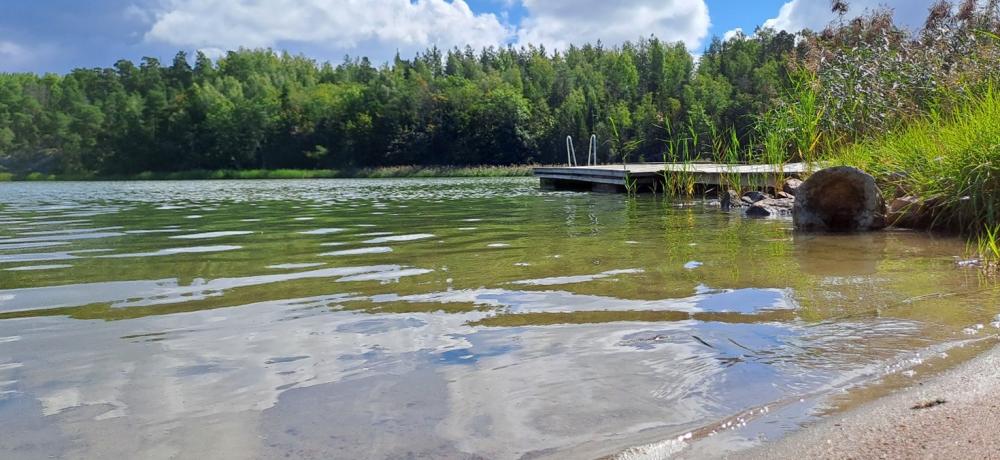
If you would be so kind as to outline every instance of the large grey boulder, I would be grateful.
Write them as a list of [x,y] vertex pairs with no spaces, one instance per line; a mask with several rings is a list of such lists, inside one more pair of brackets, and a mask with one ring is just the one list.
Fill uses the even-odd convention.
[[877,230],[886,227],[886,204],[874,178],[870,175],[856,168],[843,166],[821,170],[809,177],[796,191],[793,218],[796,229],[808,231],[817,231],[852,232]]

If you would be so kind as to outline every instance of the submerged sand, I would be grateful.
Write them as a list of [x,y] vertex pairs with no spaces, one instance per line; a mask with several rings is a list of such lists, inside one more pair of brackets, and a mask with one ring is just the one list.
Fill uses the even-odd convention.
[[729,458],[766,459],[784,458],[819,459],[861,459],[876,458],[899,459],[1000,459],[1000,346],[950,371],[920,380],[913,386],[844,413],[832,416],[778,441],[734,454]]

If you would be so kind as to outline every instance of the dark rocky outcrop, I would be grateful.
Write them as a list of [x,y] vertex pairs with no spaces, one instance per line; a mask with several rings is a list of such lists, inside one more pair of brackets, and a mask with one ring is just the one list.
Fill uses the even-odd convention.
[[843,166],[821,170],[815,173],[802,183],[796,192],[793,216],[795,227],[800,230],[811,231],[868,231],[881,229],[886,226],[886,204],[874,178],[870,175],[856,168]]
[[769,217],[786,216],[791,215],[794,206],[795,200],[787,198],[780,198],[776,199],[770,198],[756,202],[747,209],[746,214],[749,217]]

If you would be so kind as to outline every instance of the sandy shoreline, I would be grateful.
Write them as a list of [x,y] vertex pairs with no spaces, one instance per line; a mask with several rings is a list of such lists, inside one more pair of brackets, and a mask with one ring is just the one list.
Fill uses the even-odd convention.
[[[732,454],[726,458],[743,459],[805,458],[843,459],[880,458],[903,459],[921,458],[948,459],[1000,459],[1000,352],[999,346],[951,370],[919,380],[912,386],[843,413],[831,416],[777,441]],[[919,405],[933,405],[926,408],[914,409]]]

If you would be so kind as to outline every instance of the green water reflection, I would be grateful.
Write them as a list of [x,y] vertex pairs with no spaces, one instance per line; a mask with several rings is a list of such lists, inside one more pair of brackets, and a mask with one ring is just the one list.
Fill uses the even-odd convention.
[[[862,235],[798,235],[787,220],[749,220],[696,202],[682,203],[651,197],[543,192],[529,178],[366,181],[0,184],[0,421],[25,441],[0,444],[2,456],[131,456],[165,452],[204,456],[217,451],[201,439],[223,439],[239,457],[292,454],[305,447],[316,456],[389,458],[418,453],[438,457],[598,456],[659,437],[667,438],[751,407],[841,388],[907,369],[959,342],[996,334],[997,291],[972,271],[955,269],[954,258],[965,251],[962,241],[901,231]],[[108,445],[98,441],[110,435],[145,436],[149,442]],[[29,431],[51,428],[51,443],[32,443]],[[311,423],[351,426],[317,431],[304,428]],[[410,394],[403,381],[426,388],[426,394]]]

